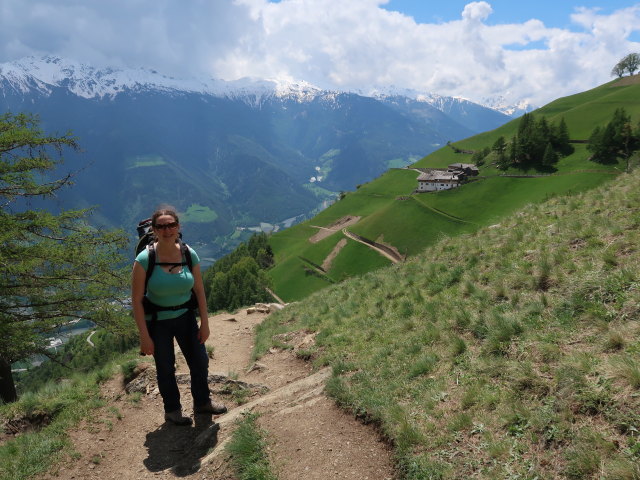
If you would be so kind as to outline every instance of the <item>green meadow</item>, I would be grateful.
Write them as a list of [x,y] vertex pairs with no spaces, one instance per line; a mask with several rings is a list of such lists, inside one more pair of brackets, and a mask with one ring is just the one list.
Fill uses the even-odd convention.
[[[585,144],[574,143],[575,152],[559,161],[553,172],[523,171],[511,168],[504,172],[497,169],[490,161],[480,167],[480,177],[454,190],[416,194],[418,171],[409,168],[391,169],[376,179],[357,188],[310,220],[272,236],[271,243],[276,259],[276,266],[269,272],[277,294],[287,301],[299,300],[310,292],[323,288],[329,283],[377,269],[386,263],[369,252],[356,258],[345,258],[355,252],[363,252],[362,248],[343,248],[335,259],[324,280],[320,280],[307,271],[308,267],[300,257],[321,265],[323,256],[330,251],[329,244],[335,245],[343,235],[338,231],[335,238],[319,247],[308,240],[321,227],[326,227],[346,216],[357,216],[361,219],[350,230],[370,240],[382,242],[396,248],[400,254],[411,257],[443,238],[472,232],[482,227],[508,220],[510,215],[529,204],[536,204],[557,196],[585,192],[612,180],[627,168],[623,164],[602,165],[591,162]],[[595,127],[606,125],[616,108],[623,107],[636,123],[640,120],[640,84],[617,86],[617,80],[586,92],[559,99],[533,112],[534,116],[544,116],[550,121],[558,123],[562,117],[567,124],[571,138],[575,140],[587,140]],[[519,120],[515,119],[499,128],[454,143],[457,148],[473,151],[491,146],[502,135],[508,140],[516,133]],[[415,162],[414,168],[443,168],[452,163],[470,163],[472,154],[455,153],[449,145]]]
[[[269,316],[257,329],[256,359],[278,344],[273,336],[287,332],[316,332],[316,344],[303,352],[316,367],[331,366],[333,373],[326,390],[341,406],[377,428],[394,450],[398,478],[405,480],[474,478],[486,479],[640,479],[640,269],[640,169],[630,174],[621,174],[598,186],[585,180],[580,186],[587,192],[569,191],[561,178],[555,188],[534,188],[539,200],[502,216],[499,223],[439,239],[405,262],[349,278]],[[483,222],[496,220],[490,214],[475,215],[460,202],[456,213]],[[520,185],[510,178],[510,186],[520,197],[507,194],[502,198],[527,200]],[[350,252],[347,262],[362,252]]]
[[167,163],[162,156],[153,154],[147,155],[140,155],[133,157],[127,158],[127,169],[139,168],[146,167],[151,167],[164,165]]
[[185,222],[204,223],[213,222],[218,218],[218,214],[210,208],[205,206],[195,204],[191,204],[183,215],[183,219]]

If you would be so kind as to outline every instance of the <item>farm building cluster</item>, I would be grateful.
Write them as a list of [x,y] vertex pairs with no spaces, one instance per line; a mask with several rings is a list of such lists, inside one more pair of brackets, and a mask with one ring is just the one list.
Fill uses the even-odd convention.
[[417,179],[418,185],[417,192],[428,192],[451,189],[458,187],[467,181],[469,177],[479,175],[478,167],[472,164],[455,163],[450,165],[445,169],[436,169],[434,168],[421,170],[421,172]]

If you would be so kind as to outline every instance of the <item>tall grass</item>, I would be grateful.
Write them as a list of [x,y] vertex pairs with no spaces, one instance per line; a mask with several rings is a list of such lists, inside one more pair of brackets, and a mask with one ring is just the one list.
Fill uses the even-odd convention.
[[593,191],[568,197],[559,196],[517,212],[495,227],[444,240],[408,261],[332,286],[270,317],[259,329],[255,355],[269,349],[271,335],[288,330],[318,330],[314,358],[317,365],[332,365],[334,374],[327,389],[342,406],[375,423],[396,447],[398,466],[404,478],[637,478],[640,461],[640,361],[640,294],[637,287],[640,276],[640,174],[633,172]]
[[30,478],[49,469],[55,462],[71,452],[72,446],[68,438],[67,431],[97,408],[104,404],[100,395],[99,383],[110,376],[114,368],[111,364],[92,374],[78,375],[64,382],[47,384],[36,393],[26,393],[15,403],[0,406],[0,417],[8,419],[37,415],[49,419],[50,423],[40,430],[21,434],[0,446],[0,480],[21,480]]
[[276,477],[272,471],[269,462],[266,449],[267,448],[264,432],[257,426],[257,416],[254,414],[249,414],[240,420],[234,433],[230,441],[227,445],[226,450],[231,455],[231,461],[235,469],[238,480],[276,480]]

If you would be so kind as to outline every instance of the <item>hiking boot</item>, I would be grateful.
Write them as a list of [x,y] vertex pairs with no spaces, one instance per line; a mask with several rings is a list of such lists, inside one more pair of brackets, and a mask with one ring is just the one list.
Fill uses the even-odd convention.
[[222,414],[227,412],[227,408],[225,405],[210,400],[209,402],[201,406],[194,406],[194,414],[213,414],[217,415]]
[[192,419],[188,417],[183,416],[181,410],[174,411],[165,413],[165,421],[170,422],[176,425],[183,426],[191,425]]

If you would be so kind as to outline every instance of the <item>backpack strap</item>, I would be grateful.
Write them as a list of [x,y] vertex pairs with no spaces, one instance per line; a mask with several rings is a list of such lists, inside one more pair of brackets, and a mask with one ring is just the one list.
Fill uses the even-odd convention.
[[191,293],[191,298],[183,304],[170,307],[161,307],[151,302],[146,295],[147,291],[147,286],[150,278],[156,265],[186,266],[192,271],[193,262],[190,249],[187,244],[178,239],[177,242],[179,243],[181,254],[185,261],[177,263],[175,262],[156,262],[155,242],[152,242],[147,245],[148,255],[148,265],[146,270],[144,295],[143,302],[145,313],[151,314],[151,322],[157,320],[157,311],[178,310],[186,308],[195,309],[197,306],[197,298],[193,289]]
[[189,269],[189,271],[192,271],[193,265],[193,261],[190,249],[187,244],[178,239],[178,242],[180,246],[181,254],[185,261],[177,263],[178,262],[156,262],[156,257],[155,244],[152,242],[147,245],[148,253],[148,264],[146,272],[145,285],[145,292],[146,294],[147,285],[150,278],[156,265],[167,266],[167,265],[176,266],[182,266],[186,265]]
[[186,243],[182,242],[182,241],[183,240],[179,239],[178,240],[183,258],[186,260],[186,264],[189,269],[190,273],[192,271],[193,263],[193,262],[190,249]]
[[156,262],[156,257],[155,244],[152,242],[147,245],[148,255],[148,265],[146,270],[145,285],[144,292],[146,296],[148,282],[153,272]]

